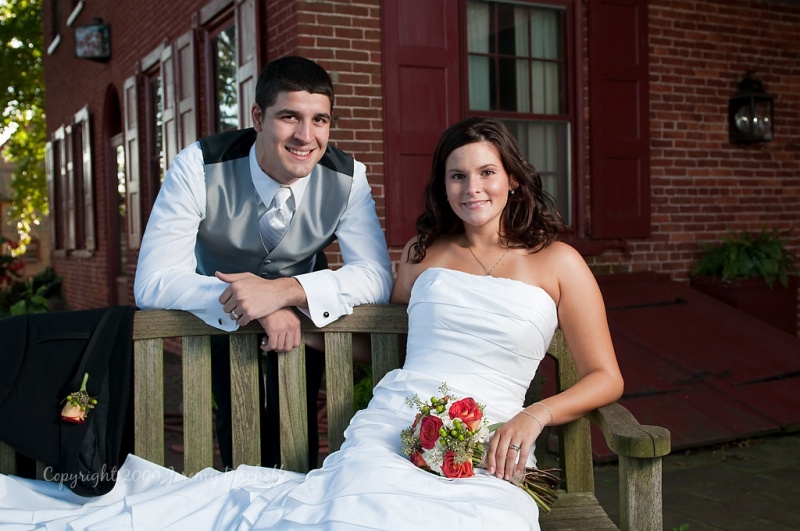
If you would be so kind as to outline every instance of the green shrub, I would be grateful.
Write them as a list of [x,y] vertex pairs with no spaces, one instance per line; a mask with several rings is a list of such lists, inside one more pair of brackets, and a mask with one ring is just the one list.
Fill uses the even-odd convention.
[[762,277],[771,288],[777,280],[786,288],[790,276],[797,274],[796,257],[786,249],[785,232],[764,229],[758,233],[742,232],[730,234],[719,243],[700,243],[702,255],[691,271],[691,276],[709,276],[728,281]]
[[[23,260],[16,256],[3,252],[0,256],[0,288],[4,288],[13,284],[20,276],[20,271],[24,268],[25,264]],[[0,247],[10,250],[16,249],[17,245],[3,236],[0,236]]]
[[354,407],[356,411],[366,408],[372,396],[372,392],[373,386],[372,382],[371,365],[367,365],[359,363],[353,363],[354,381]]
[[49,310],[49,301],[61,297],[61,278],[55,274],[52,268],[48,267],[41,273],[25,281],[15,280],[8,286],[0,291],[0,316],[18,315],[29,313],[43,313]]

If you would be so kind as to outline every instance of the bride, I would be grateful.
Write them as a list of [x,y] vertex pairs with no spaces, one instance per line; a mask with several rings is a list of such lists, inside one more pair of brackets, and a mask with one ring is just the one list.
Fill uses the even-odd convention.
[[[376,387],[368,408],[357,413],[349,425],[342,449],[328,456],[323,467],[306,475],[244,465],[228,473],[206,470],[190,479],[130,455],[120,472],[118,483],[108,495],[91,499],[80,498],[58,484],[0,476],[0,522],[21,529],[120,529],[300,529],[538,529],[538,506],[524,491],[504,480],[533,463],[533,445],[545,426],[567,423],[620,397],[623,387],[598,286],[581,256],[571,246],[555,240],[562,225],[535,169],[522,156],[514,138],[500,121],[470,117],[445,130],[434,155],[431,179],[424,193],[425,210],[417,222],[418,235],[405,246],[392,294],[392,303],[408,303],[409,333],[405,367],[388,373]],[[400,432],[412,423],[416,412],[404,402],[409,396],[433,396],[445,381],[453,396],[470,397],[483,404],[490,423],[504,422],[491,439],[486,468],[466,479],[447,479],[419,470],[401,451]],[[582,380],[569,389],[522,409],[526,389],[545,353],[557,326],[563,330]]]

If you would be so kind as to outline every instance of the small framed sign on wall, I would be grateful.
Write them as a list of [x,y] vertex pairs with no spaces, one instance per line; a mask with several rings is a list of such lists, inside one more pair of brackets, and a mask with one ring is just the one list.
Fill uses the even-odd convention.
[[78,26],[74,27],[75,47],[75,53],[77,57],[82,58],[105,61],[111,58],[110,26],[98,21],[88,25]]

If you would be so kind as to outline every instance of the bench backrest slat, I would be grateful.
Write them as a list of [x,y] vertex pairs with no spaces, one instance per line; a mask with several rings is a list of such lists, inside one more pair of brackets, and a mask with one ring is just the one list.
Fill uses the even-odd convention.
[[352,335],[347,333],[334,332],[326,334],[325,340],[326,358],[325,378],[326,384],[326,400],[328,431],[328,446],[330,452],[338,450],[345,439],[343,434],[353,414],[355,407],[354,395],[352,391],[354,387],[352,364]]
[[[560,426],[559,449],[561,455],[562,481],[568,492],[594,492],[594,478],[593,474],[590,424],[588,420],[582,419]],[[557,329],[547,353],[557,359],[557,390],[562,391],[574,385],[580,377],[562,332]]]
[[[232,447],[233,465],[259,463],[261,458],[260,428],[259,415],[259,370],[258,366],[260,359],[256,334],[230,335],[231,391]],[[304,382],[305,374],[304,368],[298,369],[292,367],[284,369],[290,381]],[[304,391],[302,403],[305,404]],[[298,378],[298,373],[303,378]],[[292,396],[285,399],[291,400]]]
[[134,378],[132,390],[134,401],[135,432],[134,451],[138,456],[159,464],[164,464],[164,398],[163,375],[163,339],[159,338],[134,341],[133,350]]
[[184,470],[192,474],[214,465],[213,458],[213,430],[211,376],[211,355],[210,338],[206,336],[188,336],[182,338],[183,410],[183,422],[185,434],[191,434],[184,439]]

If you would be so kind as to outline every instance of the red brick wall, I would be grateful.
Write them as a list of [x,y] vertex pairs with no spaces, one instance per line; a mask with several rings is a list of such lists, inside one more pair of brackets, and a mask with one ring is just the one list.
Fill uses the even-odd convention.
[[[51,55],[45,55],[46,110],[49,134],[63,124],[69,124],[72,116],[85,104],[89,105],[93,134],[92,150],[95,186],[95,205],[97,249],[90,258],[65,257],[57,254],[52,259],[55,270],[63,277],[63,291],[68,305],[74,309],[97,307],[107,305],[110,299],[108,276],[110,212],[114,212],[115,206],[110,206],[116,184],[116,176],[109,169],[112,159],[107,149],[107,139],[104,126],[104,102],[107,91],[113,87],[121,99],[123,80],[134,74],[135,63],[165,39],[172,40],[190,28],[191,13],[198,9],[200,2],[184,0],[165,2],[148,0],[141,2],[84,2],[84,7],[70,28],[65,25],[70,12],[64,13],[60,31],[61,41]],[[112,48],[112,61],[98,62],[74,57],[73,26],[89,24],[93,18],[101,18],[111,26]],[[52,18],[49,13],[51,2],[44,2],[45,46],[49,45],[52,32]],[[128,260],[128,275],[132,282],[136,259],[135,254],[130,253]],[[130,299],[121,303],[132,303],[132,294]]]
[[[610,243],[604,252],[586,256],[597,272],[654,270],[684,282],[698,254],[697,242],[717,239],[731,230],[758,230],[763,226],[792,228],[791,249],[800,252],[800,169],[800,6],[787,2],[760,0],[649,0],[652,233],[649,239]],[[113,60],[104,64],[73,58],[72,28],[64,29],[60,46],[45,61],[48,125],[50,133],[88,102],[93,119],[98,251],[89,259],[54,257],[55,269],[63,276],[66,298],[73,309],[107,304],[108,200],[113,190],[103,130],[103,101],[110,86],[122,97],[122,83],[135,72],[136,62],[166,39],[170,43],[192,27],[192,19],[208,2],[196,0],[148,1],[134,3],[118,2],[87,3],[75,24],[100,17],[111,24]],[[260,6],[261,63],[286,54],[302,54],[317,60],[332,73],[337,95],[331,141],[366,164],[380,218],[385,221],[380,0],[262,0]],[[747,70],[752,70],[775,99],[775,141],[749,146],[735,145],[728,142],[727,103]],[[199,83],[201,134],[207,132],[205,84]],[[585,169],[584,189],[591,191],[587,148],[577,166]],[[132,282],[136,255],[128,258],[128,271]],[[584,117],[590,116],[583,88]],[[401,249],[391,249],[395,261]],[[341,261],[335,251],[330,262]]]
[[[697,242],[715,241],[732,231],[760,231],[763,227],[791,229],[790,247],[796,254],[800,249],[800,78],[800,6],[778,2],[760,1],[652,0],[649,5],[652,236],[646,240],[628,242],[626,252],[609,252],[589,260],[601,270],[659,271],[684,282],[699,254]],[[747,71],[752,71],[775,100],[775,139],[771,142],[749,145],[730,144],[728,136],[727,104]]]
[[[800,6],[777,2],[684,0],[680,1],[654,0],[649,3],[652,235],[648,240],[628,242],[627,254],[610,253],[597,259],[596,263],[623,265],[631,270],[652,270],[670,274],[674,279],[685,280],[698,255],[696,242],[715,240],[733,230],[759,230],[764,226],[794,229],[790,245],[795,252],[800,248],[800,143]],[[727,104],[748,69],[764,83],[765,90],[775,97],[775,140],[753,145],[732,145],[728,139]]]
[[[331,143],[352,155],[367,166],[367,174],[375,199],[379,218],[385,224],[383,137],[383,109],[381,67],[380,0],[355,0],[351,2],[334,1],[322,2],[299,1],[294,3],[280,1],[270,2],[276,7],[267,16],[269,58],[292,54],[313,58],[331,73],[335,88],[334,125],[331,132]],[[329,261],[333,266],[342,263],[335,244],[329,255]],[[272,35],[269,30],[277,31]]]

